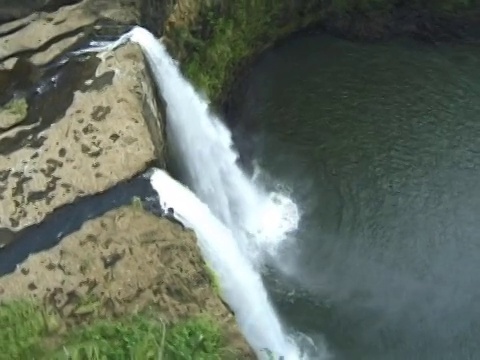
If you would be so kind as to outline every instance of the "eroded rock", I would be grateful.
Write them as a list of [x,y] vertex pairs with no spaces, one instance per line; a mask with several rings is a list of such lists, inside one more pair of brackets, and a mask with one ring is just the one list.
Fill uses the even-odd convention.
[[[125,179],[130,178],[145,169],[147,165],[160,156],[158,142],[162,142],[161,132],[155,133],[157,146],[156,150],[150,136],[149,127],[161,128],[156,102],[141,50],[137,45],[127,44],[108,54],[98,55],[103,59],[96,69],[94,79],[85,79],[84,89],[75,92],[72,103],[67,109],[64,116],[39,134],[35,144],[18,148],[0,158],[0,173],[5,175],[0,178],[0,227],[19,229],[42,220],[48,213],[60,206],[73,201],[77,197],[102,191]],[[13,129],[0,135],[0,143],[12,137],[18,129]],[[99,86],[98,79],[106,79],[110,82]]]
[[[100,21],[111,20],[117,23],[130,24],[137,22],[139,16],[133,3],[126,0],[94,0],[72,1],[64,1],[65,5],[52,12],[42,12],[30,14],[27,18],[0,25],[0,61],[11,60],[2,67],[9,69],[12,65],[11,59],[20,56],[29,56],[31,62],[37,65],[46,64],[64,52],[76,43]],[[26,5],[23,12],[25,16],[31,11],[46,9],[49,1],[44,2],[41,6]],[[0,13],[2,8],[0,5]]]
[[99,218],[89,221],[77,232],[67,237],[53,249],[33,255],[13,273],[0,278],[0,300],[11,300],[31,296],[37,300],[51,304],[66,318],[77,319],[90,314],[95,316],[133,314],[149,306],[157,307],[168,322],[205,313],[210,315],[223,324],[230,340],[243,354],[242,359],[255,358],[238,330],[233,316],[212,289],[211,282],[195,240],[193,232],[182,230],[180,226],[131,206],[114,210]]

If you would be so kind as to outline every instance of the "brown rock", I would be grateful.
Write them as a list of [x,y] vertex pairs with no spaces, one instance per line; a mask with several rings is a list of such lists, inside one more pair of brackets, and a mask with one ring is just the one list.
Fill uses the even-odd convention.
[[[26,51],[33,51],[34,53],[30,60],[36,65],[45,64],[62,53],[78,40],[100,19],[110,19],[120,23],[134,23],[138,21],[138,13],[134,4],[125,0],[81,0],[75,1],[70,0],[62,2],[67,6],[59,7],[56,11],[48,12],[31,13],[48,7],[49,1],[35,1],[39,4],[26,4],[21,8],[25,10],[17,14],[24,14],[13,18],[28,16],[28,17],[0,25],[0,61],[13,57]],[[0,19],[2,8],[12,10],[15,6],[2,7],[0,4]],[[2,33],[7,35],[2,37]]]
[[[40,134],[43,142],[38,148],[24,147],[4,156],[0,156],[0,172],[8,175],[0,179],[2,206],[0,210],[0,226],[18,229],[40,221],[50,212],[58,207],[71,202],[77,197],[101,192],[122,180],[127,179],[144,170],[151,161],[163,156],[162,128],[152,86],[149,79],[141,50],[136,45],[128,44],[109,54],[103,54],[103,60],[97,68],[94,79],[85,79],[86,84],[91,84],[91,89],[86,91],[77,91],[74,95],[73,101],[63,117]],[[112,79],[110,84],[99,87],[95,87],[95,80],[106,76]],[[0,141],[12,137],[20,128],[0,134]],[[154,133],[157,150],[153,143],[148,130],[152,127],[158,130]]]
[[123,207],[87,223],[77,232],[67,237],[55,248],[31,256],[13,273],[0,278],[0,288],[4,289],[0,296],[0,301],[16,299],[31,296],[41,301],[49,301],[65,317],[73,321],[92,313],[96,316],[133,314],[149,306],[159,309],[167,322],[206,313],[222,323],[231,342],[242,354],[241,359],[254,359],[253,355],[238,329],[234,318],[213,290],[193,233],[189,231],[183,231],[180,226],[133,207]]

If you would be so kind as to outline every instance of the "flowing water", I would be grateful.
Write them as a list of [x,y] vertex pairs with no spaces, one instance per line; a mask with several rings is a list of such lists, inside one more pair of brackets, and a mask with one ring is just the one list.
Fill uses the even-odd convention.
[[290,326],[313,337],[324,335],[334,358],[351,360],[436,360],[480,359],[480,48],[469,45],[429,45],[403,40],[381,44],[357,44],[319,34],[311,34],[290,41],[264,55],[254,67],[237,94],[238,105],[229,116],[241,154],[259,165],[259,181],[267,184],[278,183],[290,191],[302,215],[293,243],[285,243],[271,262],[272,270],[268,277],[268,287],[282,316]]
[[202,203],[194,193],[172,178],[162,170],[157,170],[152,176],[151,180],[153,188],[158,192],[160,199],[168,207],[174,208],[177,219],[195,231],[198,238],[200,247],[207,262],[216,272],[222,288],[222,294],[235,313],[238,321],[247,338],[260,357],[268,358],[266,352],[260,352],[261,349],[269,349],[275,354],[282,354],[286,360],[299,358],[299,352],[288,339],[283,332],[276,315],[269,304],[268,298],[259,275],[248,261],[241,253],[233,233],[215,217],[206,204]]
[[[129,41],[138,43],[145,54],[158,89],[166,103],[167,111],[167,134],[172,152],[176,153],[178,162],[188,185],[194,189],[194,193],[158,168],[151,177],[152,186],[158,194],[163,208],[173,207],[175,217],[196,232],[203,255],[219,276],[223,296],[234,311],[238,322],[246,338],[260,358],[269,359],[271,354],[290,360],[303,358],[305,351],[299,348],[291,335],[286,332],[269,300],[257,267],[262,253],[273,253],[278,245],[297,226],[299,218],[296,206],[289,198],[279,193],[266,193],[245,176],[237,164],[237,155],[232,148],[231,134],[218,118],[209,113],[209,105],[182,76],[176,62],[170,57],[163,44],[144,28],[136,27],[114,41],[91,42],[89,46],[74,54],[100,53],[100,57]],[[305,341],[306,337],[296,333],[296,337]]]
[[301,353],[285,330],[269,300],[259,273],[256,268],[259,264],[259,258],[265,250],[274,252],[276,244],[287,238],[288,233],[296,228],[298,221],[296,205],[288,198],[278,193],[266,193],[248,179],[237,164],[237,155],[232,146],[231,134],[219,119],[208,111],[209,105],[182,76],[177,65],[160,42],[149,32],[141,28],[134,28],[130,34],[130,39],[142,47],[167,108],[167,134],[171,150],[177,158],[185,182],[191,187],[195,194],[160,170],[153,175],[152,184],[165,207],[173,207],[177,217],[196,231],[203,254],[219,276],[223,295],[233,309],[240,326],[249,342],[260,357],[268,357],[262,350],[266,349],[287,359],[300,359]]

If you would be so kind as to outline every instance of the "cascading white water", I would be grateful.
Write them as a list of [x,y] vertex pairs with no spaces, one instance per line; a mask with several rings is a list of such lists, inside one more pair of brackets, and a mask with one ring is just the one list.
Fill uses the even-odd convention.
[[165,205],[175,209],[174,213],[178,220],[194,230],[198,238],[202,253],[208,263],[215,269],[222,287],[222,294],[235,313],[238,322],[251,346],[256,350],[258,356],[267,358],[267,354],[260,349],[269,349],[275,354],[284,356],[285,359],[299,359],[299,354],[296,348],[285,335],[273,310],[269,304],[267,296],[259,275],[242,254],[230,230],[212,214],[208,206],[203,203],[187,188],[172,178],[165,171],[156,169],[151,178],[152,187],[158,192],[160,198]]
[[288,198],[279,194],[267,194],[256,187],[237,165],[237,155],[233,149],[231,134],[218,118],[210,114],[207,101],[200,96],[189,82],[183,78],[175,61],[171,58],[163,45],[148,31],[138,26],[114,42],[94,43],[88,48],[75,52],[79,54],[112,50],[130,40],[139,44],[147,57],[157,85],[167,105],[167,133],[174,150],[181,159],[187,180],[195,194],[160,170],[156,170],[151,179],[152,185],[159,195],[163,205],[174,208],[176,217],[196,232],[203,255],[219,276],[223,296],[234,311],[238,322],[246,338],[259,357],[269,358],[267,353],[261,350],[267,349],[287,360],[293,360],[302,358],[299,349],[285,332],[269,300],[260,276],[254,266],[263,250],[274,250],[277,243],[284,239],[287,233],[297,227],[299,216],[296,205]]
[[199,95],[188,81],[182,76],[176,63],[169,55],[165,47],[149,32],[142,28],[134,28],[131,32],[131,40],[140,44],[143,48],[167,106],[167,132],[171,149],[181,160],[182,170],[188,183],[203,202],[208,204],[213,213],[223,221],[234,233],[245,254],[252,258],[255,253],[266,246],[271,246],[283,238],[287,232],[296,228],[299,218],[296,205],[289,199],[278,194],[266,194],[259,190],[245,175],[237,164],[238,155],[233,149],[230,132],[218,118],[209,112],[209,103]]
[[[195,193],[207,206],[185,189],[170,181],[167,175],[159,172],[152,179],[152,184],[159,194],[161,201],[167,202],[197,233],[204,256],[219,275],[225,298],[233,309],[246,337],[256,350],[266,348],[289,359],[298,359],[300,354],[284,331],[269,301],[261,279],[245,255],[252,255],[253,245],[257,248],[263,244],[283,238],[288,231],[297,227],[298,214],[295,204],[279,194],[269,195],[262,192],[247,178],[237,164],[237,155],[233,149],[230,133],[220,120],[209,112],[208,102],[201,98],[190,83],[182,76],[177,65],[160,42],[149,32],[142,28],[134,28],[131,32],[131,40],[138,43],[145,53],[158,86],[167,106],[167,136],[184,165],[183,169]],[[240,247],[244,250],[243,256]]]
[[183,169],[189,184],[195,192],[228,227],[235,230],[236,238],[252,261],[256,250],[275,250],[275,245],[285,238],[286,234],[298,227],[299,213],[297,207],[293,201],[279,193],[264,193],[248,179],[237,164],[238,155],[234,150],[230,132],[218,118],[209,112],[209,103],[199,95],[188,81],[182,76],[176,63],[169,55],[164,46],[147,29],[135,27],[115,41],[90,42],[88,47],[75,51],[72,55],[79,55],[91,53],[107,53],[129,41],[134,41],[141,46],[151,66],[157,84],[167,104],[168,121],[167,126],[172,148],[183,160]]

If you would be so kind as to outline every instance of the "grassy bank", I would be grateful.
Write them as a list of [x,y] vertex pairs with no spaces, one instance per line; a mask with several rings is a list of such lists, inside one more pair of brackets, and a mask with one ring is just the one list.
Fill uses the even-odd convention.
[[280,38],[316,22],[320,19],[321,14],[318,2],[304,0],[300,1],[241,0],[202,6],[196,18],[196,22],[192,25],[180,24],[166,35],[174,40],[174,51],[182,61],[182,68],[185,74],[213,100],[218,100],[223,90],[234,80],[239,63],[264,49]]
[[[406,21],[425,21],[429,21],[436,17],[452,17],[463,14],[477,5],[474,0],[287,0],[241,0],[231,1],[221,0],[213,2],[206,2],[199,7],[190,7],[197,13],[190,16],[190,22],[174,21],[175,25],[167,30],[167,35],[171,40],[171,49],[181,61],[184,73],[215,102],[219,101],[223,92],[228,89],[238,74],[239,66],[245,61],[280,39],[298,30],[320,23],[334,32],[360,38],[377,38],[403,25],[395,23],[404,16],[414,18]],[[185,0],[188,5],[196,0]]]
[[19,301],[0,305],[0,349],[1,347],[0,359],[45,359],[98,360],[102,359],[123,360],[171,359],[185,360],[236,359],[235,354],[228,349],[220,326],[208,318],[200,317],[168,325],[153,311],[140,315],[117,319],[107,319],[88,321],[82,325],[71,327],[64,323],[58,315],[44,307],[29,302]]

